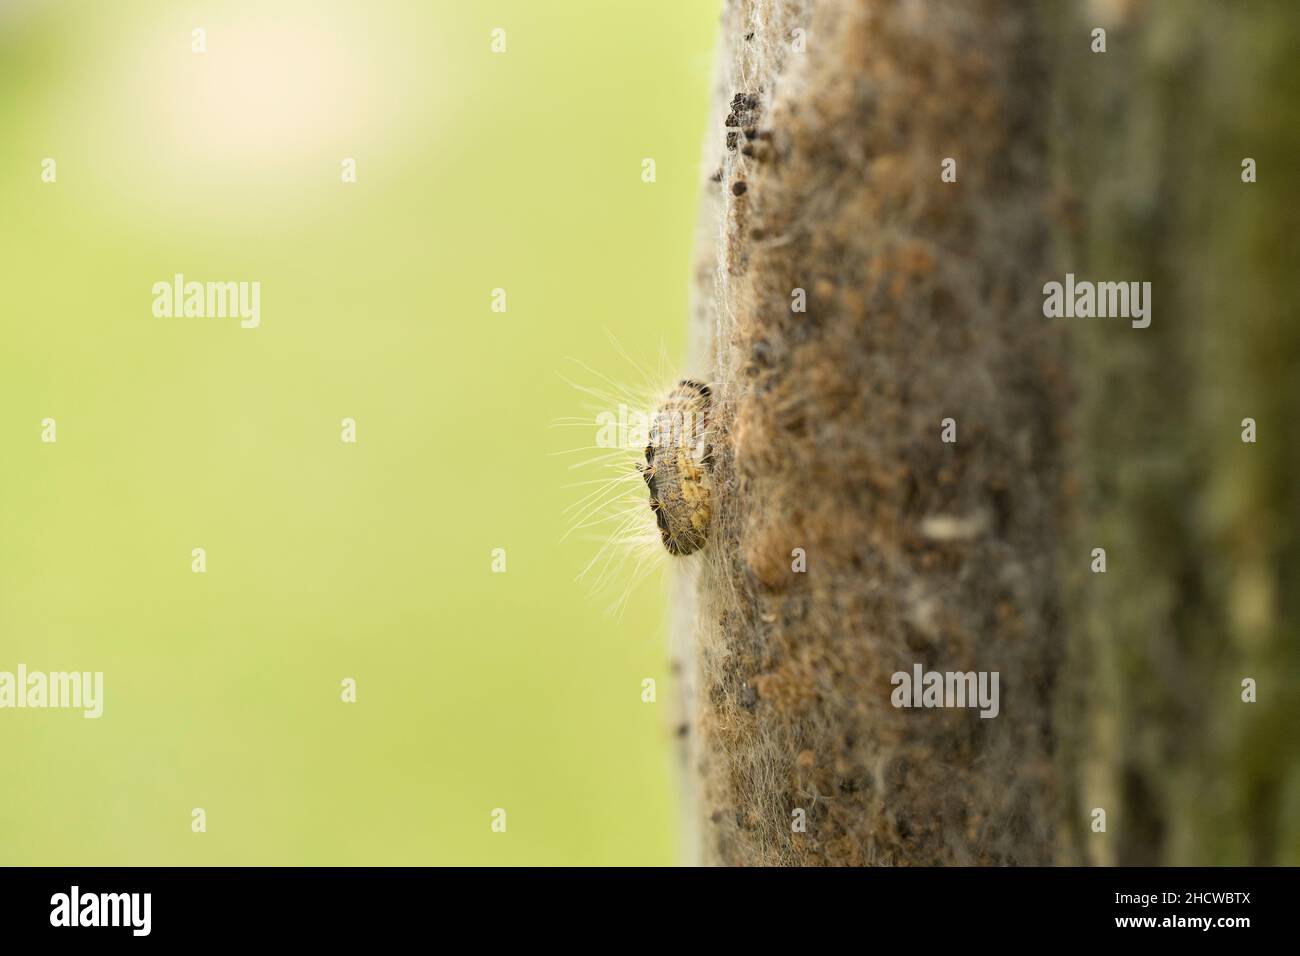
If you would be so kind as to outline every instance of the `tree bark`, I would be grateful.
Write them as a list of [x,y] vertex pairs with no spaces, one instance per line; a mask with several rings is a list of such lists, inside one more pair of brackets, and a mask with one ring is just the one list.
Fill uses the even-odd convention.
[[[712,195],[706,199],[696,326],[699,364],[713,369],[719,502],[697,589],[693,763],[699,774],[702,858],[724,864],[991,864],[1047,862],[1052,856],[1054,807],[1049,708],[1061,639],[1052,552],[1057,533],[1063,371],[1056,344],[1038,316],[1048,192],[1042,45],[1032,11],[1015,2],[897,4],[854,0],[734,0],[724,14]],[[891,705],[891,674],[923,670],[1000,673],[1000,714],[987,720],[970,709],[900,709]],[[941,181],[942,161],[955,158],[957,182]],[[956,442],[941,440],[947,418]]]
[[[1105,4],[1106,17],[1063,16],[1054,45],[1058,74],[1053,133],[1059,195],[1071,213],[1061,221],[1059,267],[1090,277],[1151,280],[1154,304],[1151,328],[1133,332],[1085,322],[1071,327],[1072,362],[1081,391],[1070,415],[1077,438],[1070,468],[1078,494],[1072,504],[1069,680],[1060,699],[1061,772],[1069,797],[1064,860],[1125,865],[1265,865],[1300,862],[1300,643],[1296,642],[1300,592],[1300,305],[1295,294],[1300,267],[1300,194],[1295,175],[1300,136],[1296,105],[1300,100],[1300,9],[1288,4],[1160,3]],[[1106,28],[1108,51],[1100,56],[1079,40],[1095,27]],[[1097,546],[1107,549],[1107,573],[1087,573],[1086,555]],[[1257,162],[1257,183],[1243,183],[1242,160]],[[1108,813],[1105,834],[1088,825],[1097,808]],[[1246,677],[1258,682],[1256,703],[1241,699]],[[1241,441],[1246,417],[1257,422],[1257,442]]]
[[[692,371],[713,383],[716,503],[708,546],[679,581],[678,667],[689,712],[684,754],[693,781],[692,838],[700,860],[719,864],[1300,863],[1300,644],[1295,638],[1300,601],[1300,318],[1293,282],[1297,269],[1300,19],[1291,5],[1114,2],[1042,6],[1009,0],[729,0],[725,8],[700,236]],[[1153,325],[1045,319],[1042,284],[1068,272],[1093,281],[1151,281]],[[894,707],[892,675],[923,670],[1000,674],[1000,714],[985,720],[974,709]],[[1259,182],[1241,181],[1243,157],[1258,161]],[[1246,417],[1258,422],[1258,442],[1240,440]],[[1258,682],[1258,703],[1242,700],[1244,678]],[[1090,566],[1097,547],[1108,552],[1105,574]],[[943,181],[944,160],[955,159],[956,182]],[[1095,28],[1106,29],[1106,52],[1095,51]]]

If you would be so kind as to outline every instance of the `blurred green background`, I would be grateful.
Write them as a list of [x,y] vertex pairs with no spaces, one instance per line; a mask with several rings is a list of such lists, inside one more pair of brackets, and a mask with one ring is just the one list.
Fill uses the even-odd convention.
[[[568,355],[617,377],[629,374],[607,331],[631,354],[680,356],[718,3],[693,0],[147,3],[8,3],[0,9],[0,253],[5,282],[0,396],[0,669],[104,671],[105,711],[98,721],[64,710],[0,710],[0,864],[667,864],[676,861],[664,590],[654,576],[637,587],[621,617],[576,577],[597,545],[564,535],[572,460],[550,454],[576,443],[551,421],[580,413],[586,400],[560,378]],[[246,331],[232,319],[154,318],[151,286],[179,272],[196,281],[261,281],[261,328]],[[641,704],[642,678],[660,680],[659,703]],[[358,444],[340,442],[341,418],[357,419]],[[339,702],[342,678],[358,680],[358,703]],[[41,444],[40,421],[57,419],[58,444]],[[492,808],[508,810],[507,833],[490,832]],[[490,52],[492,28],[506,28],[507,53]],[[207,549],[207,574],[190,572],[194,547]],[[357,183],[339,181],[344,157],[357,159]],[[495,547],[507,549],[508,573],[490,573]],[[191,833],[193,807],[207,810],[207,833]],[[657,160],[657,183],[641,182],[642,158]],[[206,29],[208,53],[191,52],[193,28]],[[508,312],[489,309],[495,287],[507,289]],[[57,160],[57,183],[41,182],[43,158]]]

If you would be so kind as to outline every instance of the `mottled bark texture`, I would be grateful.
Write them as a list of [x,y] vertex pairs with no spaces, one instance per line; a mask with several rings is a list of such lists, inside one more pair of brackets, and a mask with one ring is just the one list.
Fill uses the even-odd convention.
[[[1039,5],[1008,0],[728,0],[700,246],[693,371],[715,386],[715,523],[694,575],[682,575],[678,635],[690,714],[687,756],[696,784],[692,832],[701,860],[722,864],[1300,863],[1300,733],[1300,202],[1300,10],[1294,3],[1102,2]],[[1041,286],[1068,271],[1084,280],[1152,282],[1152,324],[1043,318]],[[893,708],[890,675],[918,664],[937,671],[999,671],[1001,714],[986,721],[971,710]],[[1092,574],[1092,548],[1106,548],[1107,571]],[[1243,158],[1257,161],[1258,182],[1242,182]],[[957,442],[940,442],[942,420],[954,419]],[[1257,703],[1241,700],[1244,678],[1257,681]],[[956,159],[957,182],[941,181],[941,163]],[[1244,418],[1257,422],[1258,441],[1241,441]],[[1107,30],[1105,53],[1093,51],[1097,27]]]
[[[733,0],[725,8],[713,162],[703,226],[696,336],[697,364],[714,382],[718,501],[699,576],[693,643],[695,708],[690,760],[699,775],[699,840],[704,861],[727,864],[1030,864],[1053,859],[1056,815],[1050,710],[1062,640],[1054,571],[1064,376],[1056,344],[1039,311],[1048,244],[1046,48],[1029,6],[1013,1],[897,3],[874,0]],[[1000,672],[1000,714],[983,720],[974,709],[898,709],[891,705],[891,675],[920,663],[928,670]],[[956,159],[957,183],[941,182],[941,161]],[[940,441],[947,418],[955,420],[956,443]]]
[[[1067,793],[1065,861],[1123,865],[1300,864],[1300,294],[1300,6],[1292,2],[1168,2],[1065,5],[1053,47],[1058,76],[1052,137],[1063,215],[1057,273],[1153,282],[1152,327],[1134,332],[1085,321],[1069,327],[1079,400],[1071,410],[1078,439],[1071,465],[1079,493],[1072,502],[1068,599],[1071,647],[1059,704],[1062,778]],[[1095,26],[1107,29],[1107,52],[1099,56],[1080,40]],[[1089,574],[1086,555],[1097,546],[1107,549],[1107,574]],[[1089,816],[1096,807],[1107,811],[1107,833],[1092,832]],[[1244,678],[1257,680],[1257,703],[1241,701]],[[1242,182],[1242,160],[1256,160],[1257,183]],[[1245,417],[1257,422],[1257,442],[1240,440]]]

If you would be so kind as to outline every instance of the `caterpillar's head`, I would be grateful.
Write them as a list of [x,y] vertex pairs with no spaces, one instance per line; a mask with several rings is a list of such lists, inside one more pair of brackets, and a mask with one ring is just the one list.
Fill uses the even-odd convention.
[[656,518],[663,544],[671,555],[687,555],[699,550],[706,542],[712,507],[712,452],[709,434],[711,394],[708,386],[684,378],[668,395],[653,422],[645,451],[646,465],[637,465],[649,489],[649,505]]

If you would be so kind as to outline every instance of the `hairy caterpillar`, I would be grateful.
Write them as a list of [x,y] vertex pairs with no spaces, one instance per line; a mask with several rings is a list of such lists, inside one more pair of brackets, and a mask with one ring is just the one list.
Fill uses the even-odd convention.
[[708,429],[711,394],[710,387],[684,378],[670,393],[656,415],[645,451],[646,464],[637,466],[649,490],[649,505],[658,525],[663,545],[671,555],[687,555],[699,550],[706,543],[713,502],[711,474],[712,458]]
[[640,386],[619,381],[580,363],[586,377],[595,376],[600,382],[586,386],[565,378],[570,386],[596,400],[590,415],[560,420],[556,425],[595,430],[596,444],[570,450],[588,456],[569,466],[593,476],[577,484],[589,489],[567,509],[570,524],[564,538],[582,531],[599,545],[578,576],[598,591],[613,583],[621,592],[612,610],[619,611],[634,588],[659,565],[664,551],[678,557],[693,554],[705,545],[716,504],[712,479],[713,451],[711,421],[714,397],[710,387],[692,379],[681,379],[667,391],[661,384],[666,378],[666,357],[661,355],[658,374],[647,374],[619,348],[620,353],[639,372]]

